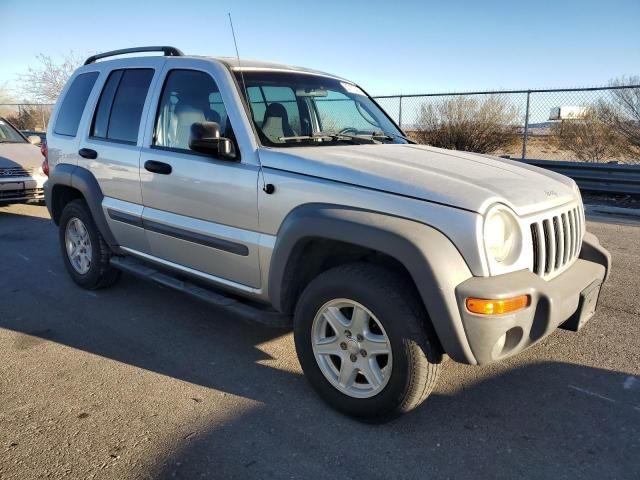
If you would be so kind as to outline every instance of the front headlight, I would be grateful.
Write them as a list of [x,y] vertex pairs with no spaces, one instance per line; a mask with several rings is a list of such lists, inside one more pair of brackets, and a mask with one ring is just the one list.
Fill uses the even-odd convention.
[[484,229],[484,242],[488,257],[490,263],[497,263],[501,265],[511,265],[519,258],[522,247],[522,234],[515,214],[505,206],[499,205],[490,209],[485,218]]

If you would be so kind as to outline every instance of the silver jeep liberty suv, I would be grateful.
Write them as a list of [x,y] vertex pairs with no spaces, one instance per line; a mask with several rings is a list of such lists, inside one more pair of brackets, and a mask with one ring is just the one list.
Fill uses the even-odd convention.
[[[583,204],[574,180],[514,161],[414,144],[360,86],[334,75],[295,67],[235,59],[186,56],[173,47],[143,47],[91,56],[71,77],[54,110],[47,137],[50,176],[44,188],[50,216],[58,226],[61,251],[69,274],[78,285],[90,289],[112,286],[123,270],[181,290],[242,315],[277,325],[293,325],[297,353],[306,377],[322,398],[339,411],[364,419],[384,420],[417,407],[434,388],[446,354],[456,361],[478,366],[515,355],[561,327],[576,330],[593,316],[601,286],[609,271],[610,256],[585,229]],[[161,50],[165,55],[106,59],[120,54]]]

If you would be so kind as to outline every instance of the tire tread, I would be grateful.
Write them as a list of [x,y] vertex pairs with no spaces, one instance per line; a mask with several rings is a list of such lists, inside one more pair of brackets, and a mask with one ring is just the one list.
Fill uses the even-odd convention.
[[405,277],[382,266],[364,262],[358,262],[338,266],[324,272],[311,282],[300,297],[296,310],[296,319],[302,306],[313,294],[314,286],[326,282],[334,282],[338,278],[347,285],[354,282],[366,285],[367,290],[372,296],[386,299],[396,307],[405,311],[399,312],[398,318],[409,319],[405,323],[408,332],[403,341],[411,366],[407,389],[394,409],[384,414],[364,420],[377,421],[385,421],[414,409],[428,397],[436,386],[442,366],[442,351],[426,311],[413,286]]

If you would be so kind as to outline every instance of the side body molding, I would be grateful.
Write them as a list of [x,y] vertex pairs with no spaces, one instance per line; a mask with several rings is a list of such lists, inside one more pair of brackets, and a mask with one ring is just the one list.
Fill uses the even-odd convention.
[[67,164],[57,164],[50,174],[49,178],[44,187],[46,204],[52,219],[57,224],[60,212],[55,212],[54,196],[56,186],[64,186],[71,187],[79,191],[83,196],[86,201],[96,225],[106,242],[110,247],[116,249],[118,245],[116,240],[109,228],[102,207],[102,203],[104,196],[100,187],[95,177],[89,170],[75,165]]
[[324,239],[345,242],[374,250],[389,255],[404,265],[415,283],[443,347],[450,357],[459,362],[477,364],[466,339],[455,295],[455,286],[473,276],[460,253],[449,239],[435,228],[406,219],[371,211],[327,204],[306,204],[295,209],[285,218],[279,230],[270,265],[268,288],[268,295],[275,308],[281,311],[286,308],[287,283],[297,262],[305,262],[304,258],[295,256],[297,244],[310,239]]

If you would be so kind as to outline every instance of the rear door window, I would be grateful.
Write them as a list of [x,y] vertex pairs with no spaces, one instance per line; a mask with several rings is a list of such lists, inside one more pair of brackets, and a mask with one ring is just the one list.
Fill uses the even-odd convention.
[[91,134],[94,137],[106,139],[109,122],[109,118],[112,104],[119,84],[122,76],[123,70],[116,70],[110,74],[101,94],[96,112],[94,116],[93,124]]
[[116,70],[112,71],[103,89],[94,118],[91,133],[91,137],[131,144],[136,144],[141,120],[142,112],[151,81],[154,73],[154,69],[128,69],[126,70]]
[[88,72],[77,76],[73,81],[64,99],[57,117],[54,132],[57,134],[75,137],[77,133],[78,127],[88,98],[92,90],[99,73],[97,72]]

